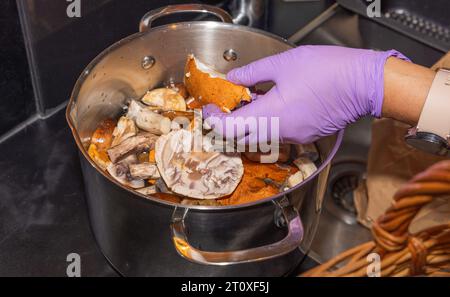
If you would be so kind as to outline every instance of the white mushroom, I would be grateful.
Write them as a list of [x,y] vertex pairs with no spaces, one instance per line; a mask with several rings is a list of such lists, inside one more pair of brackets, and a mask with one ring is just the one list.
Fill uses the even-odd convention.
[[195,152],[192,150],[193,146],[193,133],[187,130],[178,130],[170,133],[159,138],[155,146],[156,153],[155,155],[158,168],[162,177],[169,188],[174,192],[189,197],[201,199],[213,199],[231,194],[239,183],[242,177],[244,169],[239,155],[227,155],[217,152]]
[[171,130],[188,129],[191,122],[190,121],[187,117],[179,116],[180,117],[175,117],[172,121],[171,126]]
[[151,185],[153,186],[149,186],[141,189],[137,189],[136,191],[142,194],[147,195],[155,194],[157,192],[156,187],[155,185]]
[[299,171],[294,174],[290,176],[289,177],[287,181],[287,185],[290,189],[291,188],[302,182],[304,180],[303,173],[300,171]]
[[131,176],[136,179],[148,179],[150,178],[155,179],[160,177],[158,169],[156,165],[146,162],[145,163],[135,164],[131,164],[129,167]]
[[122,116],[119,120],[112,134],[113,135],[113,139],[111,145],[112,147],[117,145],[124,141],[124,140],[128,138],[136,135],[138,131],[134,122],[134,121],[129,118],[125,116]]
[[297,158],[293,163],[297,166],[302,173],[303,175],[303,179],[306,179],[314,173],[317,169],[316,165],[308,158],[304,158],[300,157],[302,158]]
[[145,186],[144,180],[140,179],[134,179],[130,176],[129,171],[129,165],[137,163],[137,157],[134,155],[130,155],[121,161],[115,164],[111,163],[107,168],[107,170],[112,177],[122,184],[128,186],[132,188],[141,188]]
[[185,100],[182,95],[173,89],[169,88],[158,88],[147,92],[141,100],[144,103],[152,107],[155,107],[162,110],[186,111],[186,105]]
[[107,150],[110,159],[114,163],[118,162],[124,157],[132,153],[136,153],[153,149],[158,136],[148,133],[141,133],[137,135],[126,139],[119,144]]
[[147,107],[132,99],[128,108],[127,117],[135,121],[136,125],[141,129],[146,131],[157,135],[166,134],[170,132],[171,126],[171,120],[153,111]]

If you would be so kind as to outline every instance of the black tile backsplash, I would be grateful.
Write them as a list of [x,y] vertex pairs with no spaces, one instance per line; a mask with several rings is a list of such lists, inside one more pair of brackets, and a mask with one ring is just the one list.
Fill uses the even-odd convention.
[[33,96],[33,91],[30,78],[24,42],[21,32],[21,28],[15,1],[11,0],[0,1],[0,101],[0,136],[25,120],[36,111]]
[[155,8],[171,4],[203,2],[216,3],[217,1],[143,0],[80,0],[81,6],[81,18],[69,18],[66,13],[67,6],[72,2],[56,0],[41,0],[37,1],[25,0],[17,0],[21,8],[24,27],[28,37],[34,72],[35,84],[38,88],[37,94],[39,111],[44,114],[68,100],[76,80],[84,68],[93,58],[110,45],[126,36],[137,32],[140,19],[148,11]]

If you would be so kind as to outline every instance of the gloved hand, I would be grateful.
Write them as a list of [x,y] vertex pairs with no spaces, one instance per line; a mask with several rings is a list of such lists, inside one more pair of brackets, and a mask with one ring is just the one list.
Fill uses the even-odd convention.
[[[386,52],[330,46],[301,46],[282,53],[259,60],[245,66],[230,71],[227,75],[227,79],[237,84],[248,86],[252,86],[258,83],[272,81],[276,85],[264,95],[256,95],[253,102],[238,109],[229,114],[222,113],[216,106],[207,105],[203,110],[207,123],[226,137],[230,134],[230,130],[223,131],[227,118],[241,117],[245,120],[252,117],[279,118],[279,137],[281,142],[288,143],[310,143],[321,137],[333,134],[366,115],[370,114],[379,118],[381,114],[384,92],[384,66],[388,57],[394,56],[405,60],[409,60],[399,52],[392,50]],[[268,128],[259,129],[252,127],[237,135],[238,139],[243,137],[250,142],[258,142],[265,141],[267,137],[261,136],[261,132],[267,133]]]

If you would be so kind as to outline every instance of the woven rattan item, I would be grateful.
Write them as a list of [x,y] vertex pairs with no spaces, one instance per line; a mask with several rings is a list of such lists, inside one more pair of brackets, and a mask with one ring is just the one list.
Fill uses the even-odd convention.
[[371,263],[368,259],[369,254],[376,253],[381,257],[379,276],[412,276],[417,275],[440,276],[450,276],[450,222],[426,229],[411,235],[408,230],[410,224],[421,208],[428,204],[435,198],[450,195],[450,159],[435,164],[423,172],[417,175],[396,192],[394,201],[390,208],[372,224],[372,233],[374,240],[345,251],[329,261],[306,272],[301,276],[367,276]]

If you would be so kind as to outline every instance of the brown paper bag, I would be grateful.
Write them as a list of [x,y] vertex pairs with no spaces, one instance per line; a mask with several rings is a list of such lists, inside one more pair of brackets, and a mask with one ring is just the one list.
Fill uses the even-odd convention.
[[[372,141],[369,153],[367,173],[367,179],[361,183],[354,193],[355,204],[358,214],[358,221],[369,228],[372,222],[385,212],[392,202],[392,198],[399,187],[415,175],[429,167],[431,165],[446,158],[436,156],[420,151],[409,146],[404,142],[404,137],[409,126],[391,119],[382,119],[373,121],[372,128]],[[415,232],[435,225],[444,223],[450,220],[450,199],[444,197],[436,202],[432,203],[423,209],[416,217],[410,227],[410,230]],[[450,52],[444,57],[432,68],[445,67],[450,67]]]

